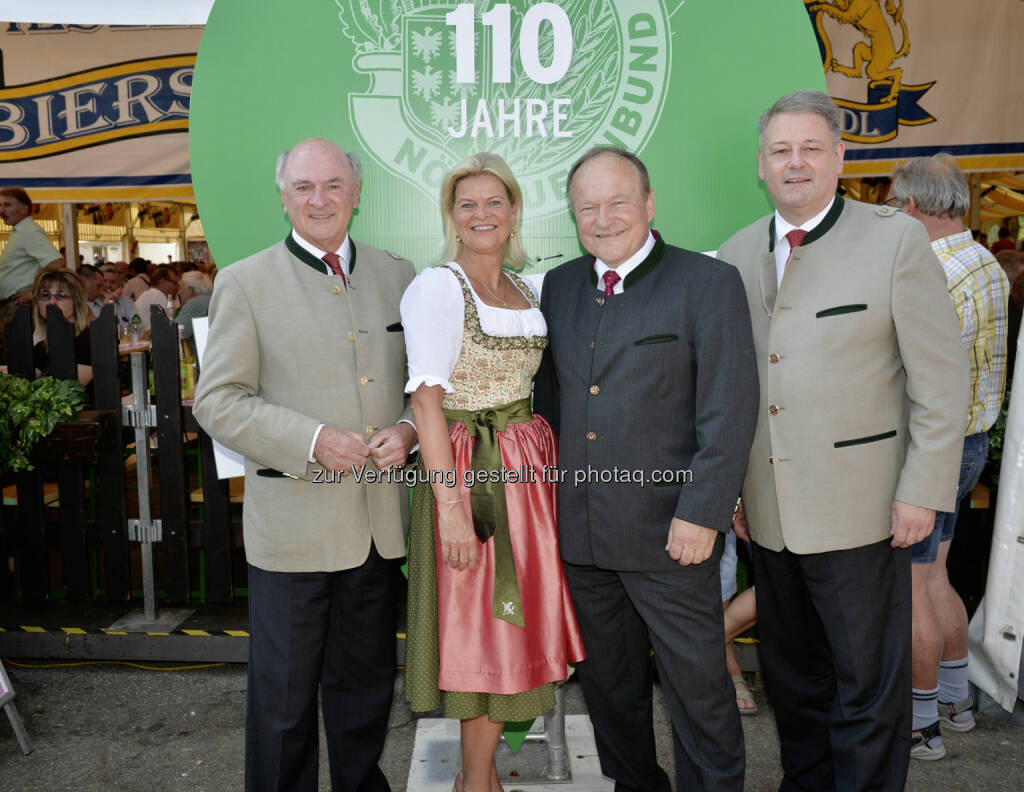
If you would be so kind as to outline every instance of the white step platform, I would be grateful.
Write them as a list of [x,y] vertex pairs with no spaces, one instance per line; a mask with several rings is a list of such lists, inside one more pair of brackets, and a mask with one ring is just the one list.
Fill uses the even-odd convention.
[[[566,740],[572,776],[572,782],[526,782],[522,779],[536,777],[547,763],[546,747],[543,743],[526,742],[518,754],[513,754],[506,744],[501,741],[496,755],[500,779],[506,792],[613,792],[614,783],[601,774],[591,722],[587,715],[570,715],[565,718]],[[420,719],[418,723],[407,789],[411,792],[450,792],[456,775],[461,765],[459,745],[459,721],[452,719]]]

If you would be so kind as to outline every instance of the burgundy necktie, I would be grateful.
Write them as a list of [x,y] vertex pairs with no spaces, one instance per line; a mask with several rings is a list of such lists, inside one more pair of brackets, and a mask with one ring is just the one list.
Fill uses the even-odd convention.
[[615,286],[621,279],[616,271],[609,269],[603,274],[604,286],[604,292],[607,297],[613,295]]
[[322,256],[322,260],[326,262],[333,274],[340,276],[342,278],[343,284],[347,289],[347,280],[344,272],[341,266],[341,260],[337,253],[326,253]]
[[790,245],[790,250],[786,262],[788,266],[788,262],[792,255],[793,250],[801,245],[804,238],[808,232],[801,229],[791,229],[785,236]]

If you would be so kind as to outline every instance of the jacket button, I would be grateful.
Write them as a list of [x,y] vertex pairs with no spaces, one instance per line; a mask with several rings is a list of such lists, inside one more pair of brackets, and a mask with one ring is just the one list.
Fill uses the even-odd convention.
[[368,425],[366,428],[366,434],[370,435],[374,433],[377,429],[376,427],[372,425]]
[[603,296],[599,296],[595,298],[595,301],[598,306],[603,306],[605,303],[605,297]]
[[592,395],[596,395],[600,393],[600,387],[596,385],[592,385],[589,389],[590,394]]
[[363,386],[367,386],[369,383],[369,378],[364,376],[364,377],[360,378],[360,384]]
[[769,464],[774,464],[774,458],[770,456],[768,462],[769,460]]
[[333,294],[337,295],[341,293],[341,289],[338,285],[334,285],[331,290]]
[[771,353],[769,356],[769,362],[772,364],[778,363],[780,359],[779,355],[775,353]]
[[351,331],[347,333],[347,337],[349,341],[354,341],[355,339],[355,333]]
[[770,415],[776,415],[781,409],[776,405],[773,404],[768,407],[768,411]]
[[586,436],[587,440],[590,441],[594,441],[598,438],[597,437],[596,433],[592,432],[588,432]]

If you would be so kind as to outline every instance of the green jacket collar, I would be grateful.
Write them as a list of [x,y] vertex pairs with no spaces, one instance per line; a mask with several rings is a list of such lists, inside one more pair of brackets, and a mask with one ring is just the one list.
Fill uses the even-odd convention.
[[[652,231],[655,238],[655,243],[647,257],[633,270],[628,274],[623,282],[623,289],[629,288],[638,282],[642,277],[651,272],[660,261],[664,252],[665,244],[659,232]],[[596,258],[591,255],[591,265],[589,271],[590,280],[593,287],[597,288],[597,276],[595,266]]]
[[[330,274],[326,263],[321,259],[314,256],[296,242],[293,237],[290,231],[284,241],[287,249],[300,260],[317,271],[322,274]],[[350,276],[354,272],[356,265],[356,245],[354,240],[349,235],[351,258],[348,264],[348,271]]]
[[[842,212],[845,202],[844,198],[837,194],[831,208],[819,224],[807,233],[801,245],[806,246],[820,238],[834,226]],[[769,226],[768,245],[769,252],[774,252],[775,236],[775,216],[773,212]]]

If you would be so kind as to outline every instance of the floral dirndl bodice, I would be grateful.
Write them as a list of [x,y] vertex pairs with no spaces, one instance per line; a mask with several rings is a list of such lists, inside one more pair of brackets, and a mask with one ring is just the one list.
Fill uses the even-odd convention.
[[[546,336],[499,337],[486,335],[481,327],[475,301],[468,283],[459,271],[448,266],[458,279],[464,296],[464,318],[461,351],[449,379],[454,392],[445,394],[442,404],[444,409],[475,410],[508,404],[531,395],[532,383],[548,340]],[[516,274],[505,272],[535,310],[539,306],[530,288]]]

